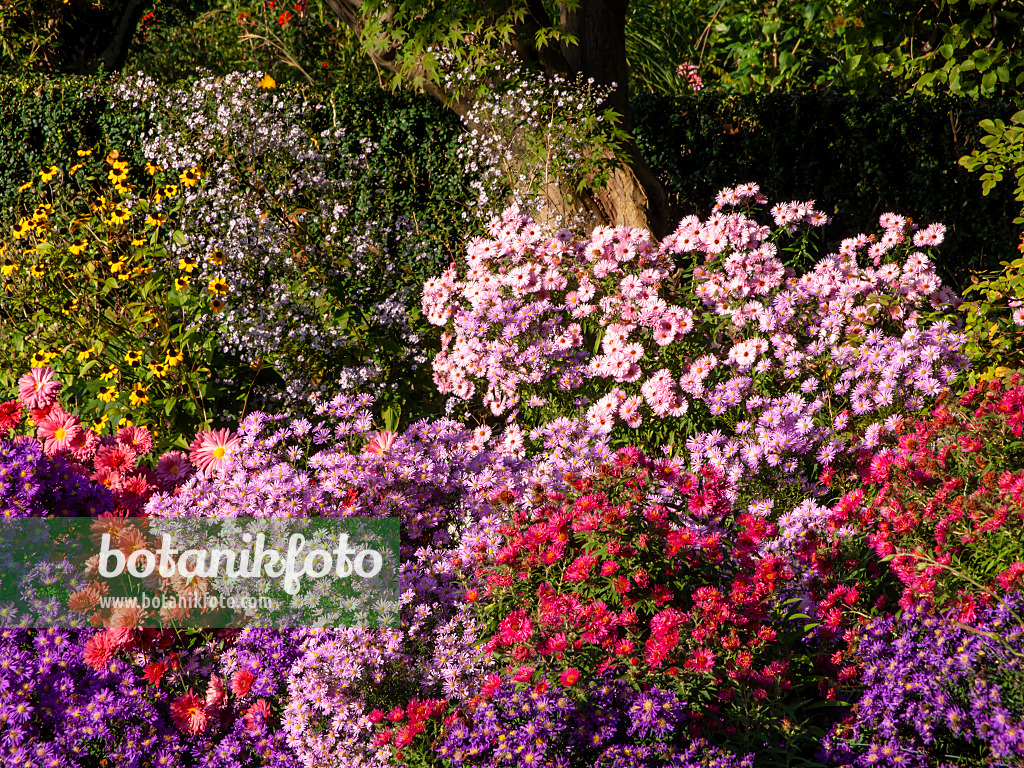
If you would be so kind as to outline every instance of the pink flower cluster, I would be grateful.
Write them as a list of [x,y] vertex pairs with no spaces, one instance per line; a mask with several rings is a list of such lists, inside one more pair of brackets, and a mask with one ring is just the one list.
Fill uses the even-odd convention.
[[[765,467],[793,476],[801,465],[830,465],[839,454],[876,445],[897,413],[920,408],[924,397],[942,392],[968,363],[958,352],[964,340],[947,314],[958,298],[942,285],[927,254],[912,248],[939,245],[945,229],[937,224],[916,231],[906,218],[890,213],[880,217],[883,234],[848,238],[801,276],[782,261],[793,240],[830,221],[808,201],[779,204],[770,209],[775,228],[760,224],[750,211],[766,202],[755,184],[746,184],[720,191],[713,215],[703,222],[692,215],[659,244],[643,230],[599,227],[586,242],[573,241],[565,231],[548,238],[530,219],[512,211],[491,223],[492,238],[472,241],[466,261],[425,284],[423,305],[430,322],[445,326],[441,351],[434,359],[434,378],[440,390],[468,400],[477,394],[495,415],[505,415],[518,435],[518,418],[542,425],[549,405],[569,427],[575,411],[593,444],[614,435],[643,444],[646,418],[652,439],[661,440],[659,422],[687,417],[691,424],[728,427],[733,436],[714,429],[692,437],[688,446],[695,468],[707,461],[727,473],[733,484]],[[547,439],[539,426],[529,437]]]
[[[64,456],[71,460],[71,468],[94,481],[112,489],[119,507],[126,512],[139,512],[151,494],[159,489],[171,491],[192,474],[193,468],[186,455],[178,451],[165,452],[153,469],[139,465],[140,459],[152,451],[153,445],[152,435],[146,428],[129,425],[119,430],[116,435],[101,437],[81,423],[78,417],[65,411],[57,399],[62,387],[53,370],[44,368],[33,368],[19,379],[19,403],[27,408],[36,427],[36,436],[47,456]],[[17,425],[20,409],[10,408],[4,431]]]

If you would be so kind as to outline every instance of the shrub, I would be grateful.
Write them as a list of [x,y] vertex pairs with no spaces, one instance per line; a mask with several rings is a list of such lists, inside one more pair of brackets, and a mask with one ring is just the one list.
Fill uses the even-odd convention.
[[974,276],[964,291],[964,303],[960,309],[966,313],[965,333],[968,339],[963,351],[972,361],[972,369],[966,380],[970,386],[980,381],[1006,380],[1017,370],[1024,368],[1024,331],[1019,330],[1024,324],[1024,257],[1010,262],[1002,262],[1003,270],[997,273]]
[[199,284],[192,262],[171,256],[167,245],[184,237],[181,231],[181,192],[202,185],[203,170],[195,165],[172,175],[148,163],[144,170],[121,159],[119,152],[84,148],[62,168],[50,164],[22,186],[21,216],[10,222],[0,241],[0,280],[7,299],[0,310],[0,360],[0,383],[10,387],[19,370],[55,364],[68,384],[76,412],[95,426],[127,419],[150,426],[163,448],[175,443],[186,446],[183,436],[210,422],[217,391],[210,366],[217,337],[207,327],[222,306],[226,285],[218,275]]

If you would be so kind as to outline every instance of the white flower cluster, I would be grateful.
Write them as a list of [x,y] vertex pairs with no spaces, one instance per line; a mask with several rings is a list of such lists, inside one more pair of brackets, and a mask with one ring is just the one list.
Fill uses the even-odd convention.
[[352,211],[357,194],[374,193],[380,183],[369,170],[374,146],[368,139],[353,139],[333,123],[325,106],[262,87],[260,73],[242,72],[219,77],[199,76],[186,87],[167,89],[141,74],[123,80],[117,94],[127,105],[148,115],[148,128],[141,137],[141,150],[150,162],[174,174],[199,166],[205,175],[201,186],[180,188],[180,198],[166,198],[159,203],[165,211],[180,203],[179,218],[186,242],[170,246],[173,261],[190,255],[199,265],[191,277],[198,290],[214,277],[221,277],[229,287],[226,309],[217,316],[220,349],[250,364],[269,363],[285,380],[283,407],[364,384],[380,374],[380,367],[369,360],[347,367],[340,362],[351,353],[352,315],[362,312],[372,319],[370,333],[384,334],[407,350],[410,366],[426,363],[415,350],[419,339],[410,326],[406,311],[416,298],[390,292],[401,266],[428,256],[408,221],[387,222],[359,220]]
[[494,74],[486,76],[450,68],[444,79],[445,91],[467,93],[482,92],[462,119],[467,131],[460,137],[458,153],[468,171],[480,174],[470,185],[477,195],[475,214],[484,220],[492,218],[510,206],[517,206],[538,220],[552,221],[581,231],[595,224],[581,213],[566,217],[562,210],[560,197],[568,187],[587,180],[579,178],[581,168],[586,168],[594,156],[595,139],[604,125],[600,107],[612,88],[595,86],[592,78],[569,80],[532,71],[514,61],[496,65]]

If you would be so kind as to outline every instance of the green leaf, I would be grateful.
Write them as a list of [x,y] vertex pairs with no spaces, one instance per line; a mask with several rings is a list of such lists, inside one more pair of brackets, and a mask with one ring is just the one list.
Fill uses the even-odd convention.
[[174,230],[172,234],[172,239],[177,245],[181,246],[185,246],[188,242],[186,237],[182,231],[178,230]]

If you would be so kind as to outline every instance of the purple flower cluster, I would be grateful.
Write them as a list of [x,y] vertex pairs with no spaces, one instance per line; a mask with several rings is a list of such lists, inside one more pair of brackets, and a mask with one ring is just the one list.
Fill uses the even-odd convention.
[[[238,706],[222,706],[199,733],[187,735],[176,725],[171,714],[175,697],[210,677],[214,665],[210,651],[219,644],[210,642],[195,651],[175,654],[175,666],[155,686],[143,676],[140,666],[144,653],[135,658],[118,653],[98,670],[83,663],[87,643],[95,635],[92,631],[0,629],[0,754],[14,765],[72,768],[96,765],[102,760],[132,768],[147,766],[202,766],[206,768],[235,768],[255,764],[284,768],[294,764],[295,758],[285,746],[283,736],[260,717],[244,717]],[[287,655],[287,643],[250,645],[265,669],[276,648]],[[274,674],[281,681],[288,660],[284,655]]]
[[46,457],[41,446],[34,438],[20,437],[12,440],[0,439],[0,517],[73,516],[95,516],[111,510],[115,507],[109,490],[103,486],[92,482],[76,470],[76,465],[62,456]]
[[546,765],[568,768],[585,764],[610,768],[644,768],[668,765],[689,768],[750,768],[753,756],[739,758],[699,740],[691,741],[686,723],[688,707],[674,692],[657,689],[637,690],[607,675],[581,691],[556,686],[518,686],[510,682],[501,683],[473,709],[451,721],[436,751],[453,766]]
[[399,517],[402,525],[400,580],[400,630],[348,629],[290,635],[299,656],[288,677],[290,697],[283,723],[289,742],[306,765],[349,765],[358,760],[377,760],[378,749],[372,745],[367,713],[384,701],[371,692],[382,687],[409,686],[423,694],[469,697],[474,680],[485,671],[475,621],[461,597],[473,582],[472,567],[486,554],[494,554],[501,539],[492,503],[497,497],[516,498],[522,496],[527,464],[511,455],[485,448],[490,430],[471,430],[452,420],[416,422],[401,433],[373,433],[369,396],[339,397],[315,407],[319,421],[250,414],[239,427],[240,440],[222,471],[192,477],[176,494],[155,495],[146,508],[147,514],[174,517],[325,515],[351,517]]
[[1024,600],[1018,592],[1007,601],[989,609],[970,627],[955,620],[955,613],[937,614],[920,604],[898,618],[876,620],[867,630],[859,647],[864,666],[862,677],[864,690],[848,721],[836,728],[823,742],[823,754],[829,765],[838,767],[954,765],[971,756],[981,764],[997,766],[1019,766],[1024,760],[1024,626],[1021,616]]

